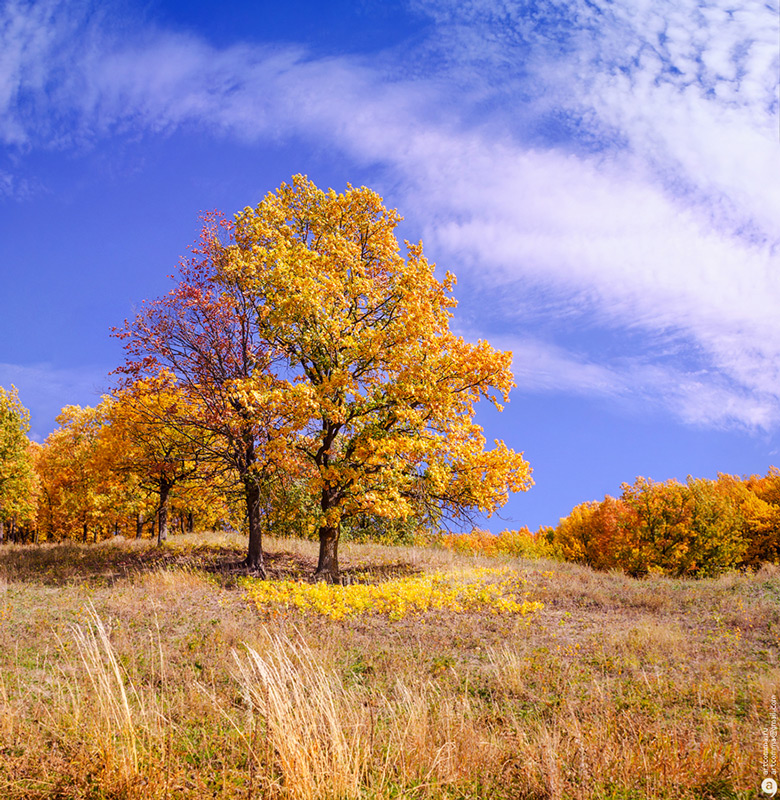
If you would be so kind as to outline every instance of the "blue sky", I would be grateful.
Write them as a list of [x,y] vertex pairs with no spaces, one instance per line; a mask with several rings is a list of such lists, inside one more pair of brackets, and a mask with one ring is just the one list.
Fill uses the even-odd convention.
[[778,16],[776,6],[752,0],[667,0],[468,1],[211,2],[3,0],[0,14],[0,385],[15,384],[32,413],[33,437],[43,440],[63,404],[95,404],[122,358],[121,345],[108,335],[144,298],[160,296],[199,228],[199,213],[216,208],[232,215],[300,171],[322,186],[370,185],[405,216],[401,236],[424,241],[427,257],[458,275],[455,327],[464,335],[513,351],[517,388],[503,414],[479,412],[487,433],[524,452],[534,469],[535,488],[513,498],[489,527],[554,524],[577,503],[615,493],[639,474],[656,479],[759,473],[780,462],[780,132],[778,120]]

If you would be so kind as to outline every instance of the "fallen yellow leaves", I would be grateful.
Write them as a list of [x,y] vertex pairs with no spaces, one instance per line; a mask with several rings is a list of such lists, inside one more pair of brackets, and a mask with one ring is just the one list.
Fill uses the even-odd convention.
[[347,586],[285,580],[279,581],[246,579],[244,585],[251,599],[261,611],[294,610],[323,615],[335,620],[362,614],[386,614],[390,620],[398,620],[409,615],[441,610],[457,613],[478,612],[526,615],[543,608],[543,603],[526,599],[529,593],[524,591],[525,581],[509,568],[474,568],[462,573],[435,572],[390,580],[379,584],[356,583]]

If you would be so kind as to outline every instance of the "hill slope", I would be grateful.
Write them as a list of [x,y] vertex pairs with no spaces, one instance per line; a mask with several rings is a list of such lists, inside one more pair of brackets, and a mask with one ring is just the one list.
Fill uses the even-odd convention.
[[[767,567],[758,573],[696,582],[654,577],[640,581],[558,562],[470,558],[435,549],[347,545],[342,556],[351,587],[298,587],[321,595],[320,605],[255,590],[237,568],[245,543],[236,537],[177,537],[162,551],[145,542],[0,548],[0,789],[6,798],[352,798],[431,797],[474,798],[754,798],[762,777],[762,731],[770,725],[771,702],[780,687],[780,569]],[[317,557],[313,543],[267,541],[273,581],[296,581],[310,572]],[[382,597],[408,597],[402,612],[374,610]],[[350,608],[348,596],[371,600]]]

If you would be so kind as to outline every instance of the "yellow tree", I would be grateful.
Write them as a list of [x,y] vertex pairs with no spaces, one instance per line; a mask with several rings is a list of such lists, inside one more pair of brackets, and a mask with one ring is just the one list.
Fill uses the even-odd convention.
[[11,522],[12,537],[15,538],[16,527],[19,522],[27,523],[32,519],[33,511],[35,505],[36,477],[33,470],[29,439],[26,435],[29,431],[29,411],[22,405],[15,387],[11,386],[10,392],[0,386],[0,542],[5,538],[5,522]]
[[140,488],[152,493],[157,497],[158,545],[168,538],[169,512],[172,489],[183,484],[208,480],[210,473],[207,468],[210,445],[201,426],[183,424],[185,420],[199,416],[191,401],[176,386],[174,376],[164,372],[155,377],[139,380],[117,393],[108,411],[108,423],[103,432],[106,450],[119,454],[113,468],[121,473],[135,475]]
[[113,466],[118,451],[103,446],[103,433],[106,425],[110,400],[105,398],[96,408],[73,405],[64,407],[57,419],[59,427],[48,436],[37,456],[36,463],[41,482],[41,519],[49,534],[53,538],[68,538],[80,535],[85,542],[90,531],[96,540],[121,521],[127,500],[128,488],[119,480]]
[[744,558],[744,563],[756,568],[766,561],[780,563],[780,470],[771,466],[766,476],[752,475],[740,483],[742,489],[740,505],[745,525],[745,535],[748,545]]
[[403,254],[394,232],[401,218],[370,189],[349,187],[345,193],[324,192],[303,176],[298,176],[237,216],[228,242],[211,241],[222,284],[239,287],[254,311],[254,324],[271,370],[243,387],[244,406],[259,414],[265,409],[287,408],[286,450],[277,454],[293,463],[301,458],[309,465],[310,487],[318,502],[320,551],[316,577],[332,581],[338,577],[337,549],[342,521],[359,514],[402,519],[422,508],[456,517],[478,510],[490,514],[505,502],[509,491],[526,490],[531,484],[529,464],[500,441],[487,451],[482,430],[474,421],[475,403],[483,397],[500,409],[512,386],[511,353],[496,351],[484,340],[472,345],[450,331],[455,277],[448,272],[439,281],[420,244],[407,244]]

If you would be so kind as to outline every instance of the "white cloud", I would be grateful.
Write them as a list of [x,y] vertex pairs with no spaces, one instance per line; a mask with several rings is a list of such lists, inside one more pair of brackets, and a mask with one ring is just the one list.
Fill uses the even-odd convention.
[[595,363],[585,355],[568,351],[558,346],[531,338],[491,336],[491,343],[499,349],[507,349],[513,351],[513,369],[519,393],[561,392],[599,398],[637,407],[661,408],[674,417],[691,424],[721,428],[736,427],[752,431],[767,430],[775,426],[780,419],[776,396],[770,394],[750,393],[716,375],[686,372],[674,367],[648,363],[641,358],[617,359],[610,363]]
[[[780,329],[776,318],[780,297],[780,148],[777,141],[777,80],[776,13],[754,0],[733,9],[720,0],[704,5],[653,0],[616,5],[540,4],[533,19],[523,3],[476,0],[468,4],[423,3],[439,24],[428,80],[389,78],[384,70],[352,58],[310,59],[302,49],[237,46],[220,50],[195,37],[154,30],[138,31],[120,41],[95,16],[68,17],[64,4],[11,2],[0,15],[0,136],[7,145],[62,146],[123,130],[168,132],[189,124],[251,141],[294,134],[326,141],[360,163],[387,163],[403,190],[402,210],[425,226],[427,249],[506,293],[539,286],[595,325],[614,330],[662,331],[693,352],[709,371],[690,373],[662,362],[648,349],[636,354],[631,370],[525,347],[522,352],[535,367],[538,388],[666,398],[662,402],[688,421],[766,427],[777,423],[780,406]],[[512,134],[514,120],[558,109],[582,123],[590,150],[576,136],[554,149]],[[469,121],[471,102],[493,110]],[[535,121],[525,119],[520,128],[527,133]],[[14,184],[4,173],[2,186]]]

